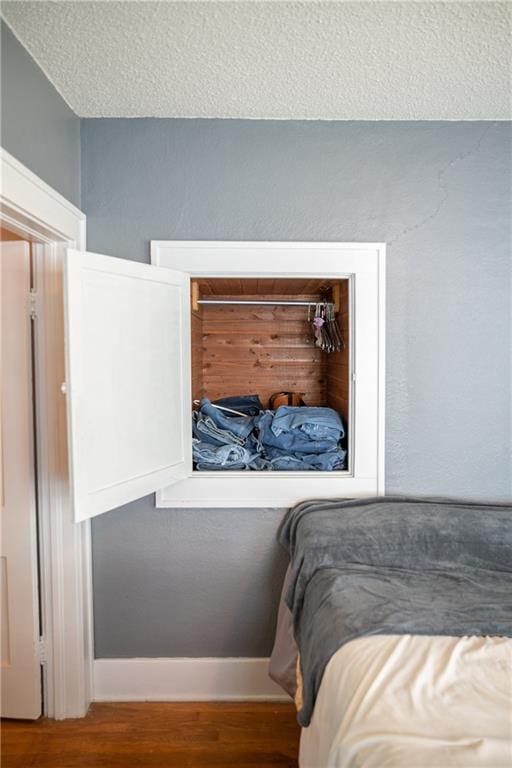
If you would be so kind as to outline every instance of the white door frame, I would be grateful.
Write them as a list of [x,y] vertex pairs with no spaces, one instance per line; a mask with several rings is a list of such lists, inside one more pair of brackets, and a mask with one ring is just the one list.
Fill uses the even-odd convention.
[[38,390],[37,426],[40,488],[41,575],[42,607],[45,632],[43,647],[45,715],[57,719],[85,716],[92,697],[93,627],[90,522],[74,524],[68,483],[65,405],[60,385],[64,380],[62,281],[62,255],[66,247],[85,249],[86,217],[82,212],[0,147],[0,224],[36,243],[39,267],[36,271],[37,293],[36,303],[37,321],[36,363]]

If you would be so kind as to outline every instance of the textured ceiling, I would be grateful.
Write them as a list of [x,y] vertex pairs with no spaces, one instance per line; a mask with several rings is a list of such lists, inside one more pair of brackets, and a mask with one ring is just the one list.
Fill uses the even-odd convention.
[[183,117],[400,120],[511,119],[510,60],[511,4],[488,2],[218,2],[87,2],[52,2],[2,1],[2,16],[75,112],[82,117]]

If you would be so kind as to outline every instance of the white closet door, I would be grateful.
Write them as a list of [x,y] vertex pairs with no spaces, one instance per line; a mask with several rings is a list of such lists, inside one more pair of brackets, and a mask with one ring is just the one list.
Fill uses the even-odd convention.
[[190,399],[190,345],[189,276],[181,272],[97,254],[69,250],[65,262],[66,352],[70,472],[76,521],[87,519],[164,487],[188,476],[191,470]]

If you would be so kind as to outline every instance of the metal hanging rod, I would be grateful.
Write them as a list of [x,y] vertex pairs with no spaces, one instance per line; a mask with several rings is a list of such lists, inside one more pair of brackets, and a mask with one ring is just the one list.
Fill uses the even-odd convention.
[[332,301],[309,301],[279,300],[275,301],[271,300],[246,300],[201,299],[197,300],[197,304],[234,305],[258,305],[281,306],[317,306],[317,304],[332,304]]

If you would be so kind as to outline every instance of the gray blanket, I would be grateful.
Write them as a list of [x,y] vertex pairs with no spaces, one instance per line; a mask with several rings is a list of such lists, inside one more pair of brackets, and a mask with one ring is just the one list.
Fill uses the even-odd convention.
[[292,572],[286,602],[293,616],[295,638],[300,652],[304,703],[298,717],[301,726],[308,726],[327,661],[341,646],[353,639],[371,634],[476,635],[512,635],[512,505],[479,504],[460,501],[384,497],[375,499],[305,502],[290,510],[281,529],[281,542],[289,552]]

